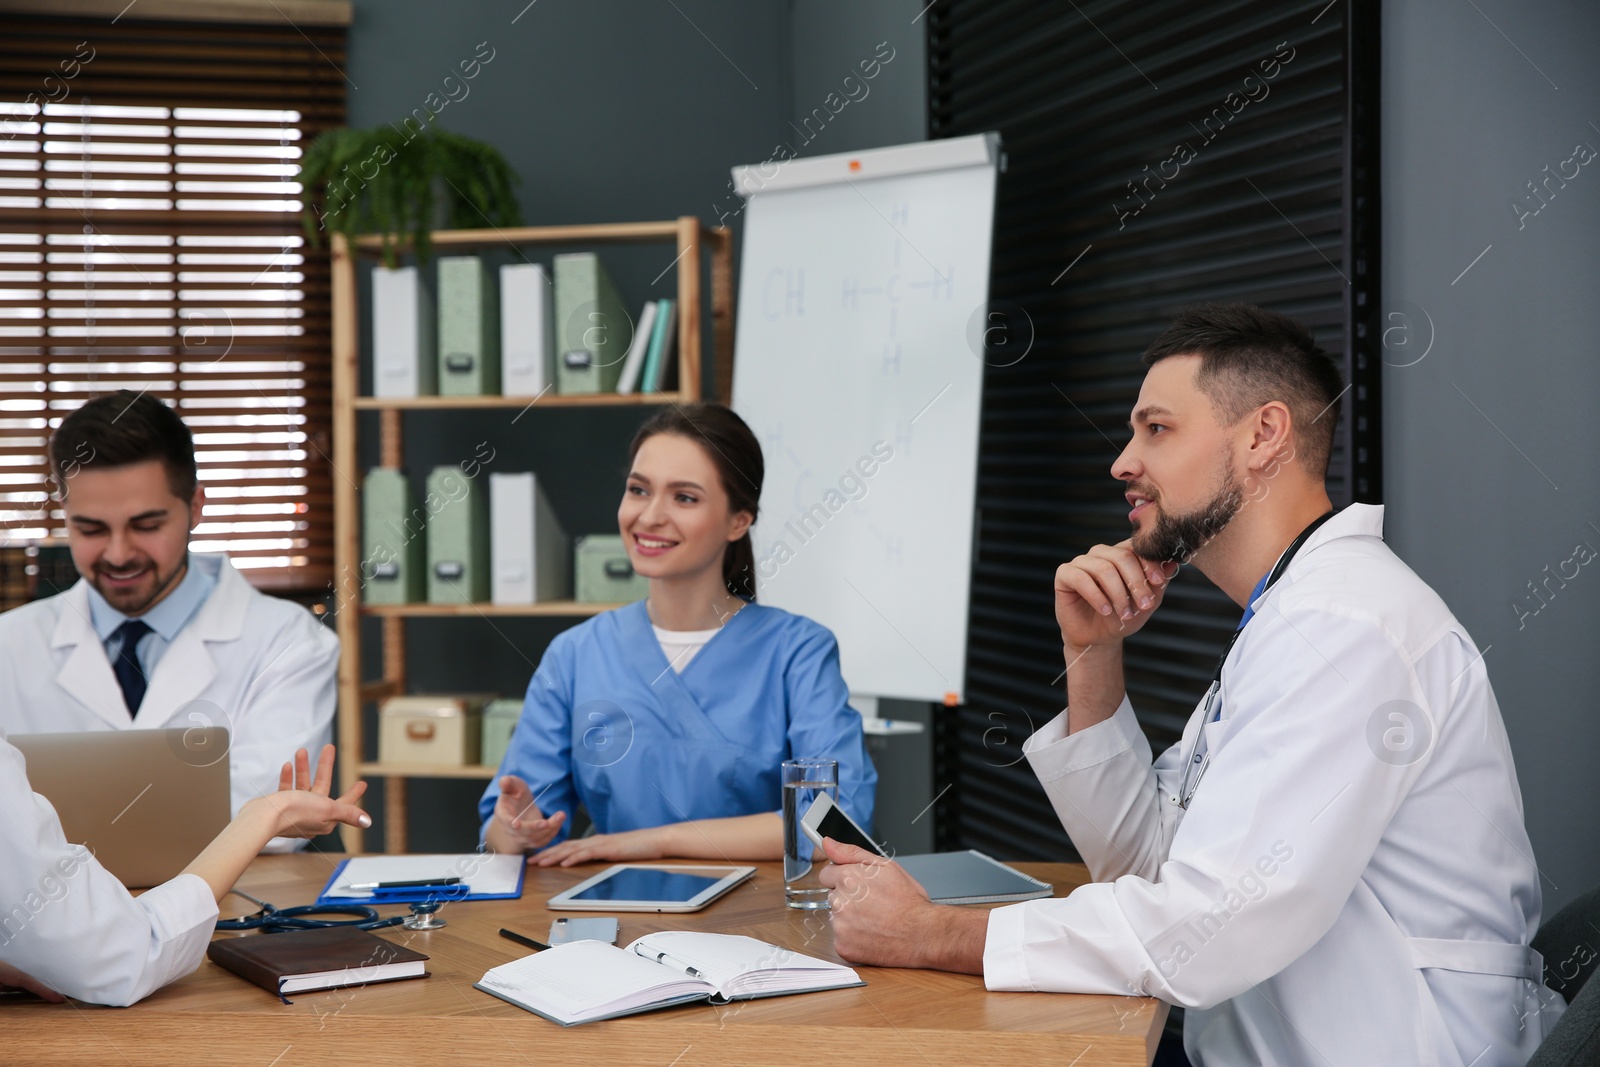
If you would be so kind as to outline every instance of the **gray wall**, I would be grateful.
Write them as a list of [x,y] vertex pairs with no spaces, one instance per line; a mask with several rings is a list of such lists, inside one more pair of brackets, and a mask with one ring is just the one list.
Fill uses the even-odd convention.
[[[677,4],[544,0],[523,9],[523,3],[441,5],[410,0],[357,0],[348,40],[349,124],[360,128],[400,120],[434,93],[447,99],[445,81],[486,42],[494,57],[437,116],[441,127],[499,147],[522,179],[517,194],[528,225],[665,219],[692,213],[714,223],[724,202],[730,166],[767,159],[786,115],[785,7],[732,0],[677,0]],[[484,441],[496,452],[487,470],[537,470],[569,532],[613,532],[628,437],[647,412],[621,410],[541,411],[511,422],[518,412],[412,414],[406,417],[406,466],[419,480],[431,466],[467,460]],[[416,620],[408,625],[410,684],[414,690],[491,690],[520,696],[547,641],[571,620]],[[469,849],[477,838],[472,803],[483,784],[418,780],[410,784],[413,850]],[[674,272],[661,273],[676,255],[669,244],[608,249],[606,263],[630,308],[674,292]],[[376,463],[375,419],[367,419],[362,462]],[[368,625],[368,677],[376,675],[377,629]],[[548,263],[549,248],[529,253]],[[490,259],[511,259],[510,249]]]
[[[1525,184],[1555,171],[1581,141],[1600,150],[1600,73],[1591,54],[1600,34],[1600,8],[1587,0],[1519,5],[1483,3],[1483,11],[1447,0],[1409,0],[1385,5],[1383,79],[1384,308],[1391,334],[1383,387],[1387,541],[1445,598],[1479,644],[1510,733],[1547,912],[1600,882],[1600,779],[1593,762],[1600,753],[1600,562],[1566,564],[1566,581],[1558,573],[1580,543],[1600,551],[1600,475],[1594,448],[1595,405],[1600,396],[1600,243],[1600,159],[1565,184],[1551,180],[1548,206],[1519,222],[1512,201],[1538,206]],[[1550,579],[1541,601],[1527,585]]]
[[[690,0],[549,0],[444,6],[412,0],[356,0],[345,72],[350,79],[348,123],[357,128],[398,121],[428,101],[454,97],[438,114],[442,128],[496,145],[520,175],[519,198],[527,225],[660,219],[695,213],[710,225],[726,221],[738,233],[740,202],[730,190],[730,167],[774,158],[781,143],[801,154],[842,151],[922,138],[925,128],[923,30],[917,3],[893,2]],[[418,482],[431,466],[472,458],[485,441],[496,455],[488,470],[537,470],[567,528],[574,533],[613,531],[628,436],[645,413],[623,410],[537,412],[512,423],[516,412],[411,414],[406,417],[406,466]],[[410,683],[414,690],[490,690],[521,695],[546,642],[569,620],[416,620],[408,624]],[[464,818],[480,785],[418,780],[411,784],[412,849],[470,849],[476,828]],[[630,308],[672,292],[671,251],[662,245],[608,249],[606,263]],[[856,95],[807,144],[791,124],[835,92]],[[863,89],[842,82],[886,40],[895,55]],[[460,92],[458,63],[491,48],[494,56]],[[376,463],[376,419],[363,424],[363,465]],[[368,677],[377,675],[377,627],[369,624],[365,645]],[[380,796],[369,808],[382,819]],[[490,260],[512,259],[509,249]]]
[[[1600,579],[1586,566],[1564,584],[1552,578],[1580,542],[1600,549],[1599,488],[1589,409],[1600,395],[1600,165],[1584,166],[1521,230],[1510,202],[1586,142],[1600,149],[1600,74],[1584,50],[1600,37],[1600,9],[1582,1],[1486,9],[1511,41],[1470,6],[1427,0],[1385,5],[1382,120],[1384,128],[1385,471],[1389,543],[1442,594],[1484,649],[1516,755],[1548,912],[1600,880],[1600,780],[1587,762],[1600,754]],[[415,0],[357,0],[348,68],[351,124],[363,126],[400,118],[485,40],[497,51],[464,99],[440,114],[444,127],[497,144],[522,175],[521,202],[529,224],[669,217],[687,211],[712,222],[738,207],[727,192],[728,167],[771,157],[780,142],[804,155],[922,139],[926,91],[921,5],[903,2],[680,0],[681,15],[669,4],[539,2],[511,24],[520,4],[445,8]],[[412,466],[470,456],[478,440],[490,439],[507,464],[503,469],[537,467],[554,481],[556,506],[574,529],[604,529],[622,456],[598,453],[581,442],[620,439],[634,416],[546,418],[532,424],[426,415],[409,422]],[[528,620],[412,624],[414,685],[519,690],[555,624]],[[457,848],[471,842],[458,821],[471,788],[419,782],[412,843],[417,848]],[[896,57],[809,141],[795,128],[884,40]],[[625,261],[615,271],[630,302],[658,296],[649,283],[663,262]],[[1528,583],[1548,580],[1544,600],[1533,599]]]
[[[925,16],[920,17],[928,0],[791,0],[790,24],[792,95],[789,120],[782,139],[801,156],[836,153],[924,140],[927,126]],[[875,77],[864,79],[861,64],[879,56],[890,57],[877,66]]]

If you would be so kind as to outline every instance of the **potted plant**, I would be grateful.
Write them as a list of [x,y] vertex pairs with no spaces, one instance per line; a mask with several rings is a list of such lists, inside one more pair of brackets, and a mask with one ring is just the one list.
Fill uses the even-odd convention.
[[363,130],[342,128],[326,131],[313,141],[301,159],[303,220],[308,237],[317,244],[324,229],[349,235],[381,233],[385,264],[396,267],[399,248],[409,243],[421,263],[428,260],[437,217],[448,229],[520,226],[520,214],[512,188],[518,178],[497,148],[435,127],[407,123],[406,132],[389,125]]

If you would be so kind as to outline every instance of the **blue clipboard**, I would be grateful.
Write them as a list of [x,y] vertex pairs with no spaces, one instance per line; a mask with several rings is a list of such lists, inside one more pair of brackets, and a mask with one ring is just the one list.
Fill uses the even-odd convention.
[[334,888],[351,859],[347,858],[337,865],[315,902],[317,906],[340,905],[371,905],[511,899],[518,899],[522,896],[526,870],[526,862],[519,865],[514,891],[505,893],[473,893],[469,884],[438,888],[415,887],[376,893],[366,896],[329,896],[330,891]]

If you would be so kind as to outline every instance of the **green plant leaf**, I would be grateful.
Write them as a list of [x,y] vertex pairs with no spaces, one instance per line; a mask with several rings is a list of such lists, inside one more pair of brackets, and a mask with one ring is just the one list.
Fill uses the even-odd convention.
[[399,253],[408,246],[423,264],[431,257],[431,227],[435,212],[436,183],[443,189],[445,216],[453,228],[509,227],[522,225],[514,190],[519,178],[495,147],[439,128],[430,119],[428,126],[407,132],[390,125],[361,130],[342,128],[323,132],[307,147],[301,161],[302,224],[313,246],[319,244],[323,230],[354,236],[373,233],[383,235],[383,257],[387,266],[397,266]]

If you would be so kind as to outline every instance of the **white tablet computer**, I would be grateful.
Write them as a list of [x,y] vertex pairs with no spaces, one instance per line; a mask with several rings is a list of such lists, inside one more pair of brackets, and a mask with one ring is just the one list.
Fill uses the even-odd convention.
[[584,910],[662,912],[689,912],[699,910],[753,875],[756,869],[749,866],[717,866],[654,864],[618,864],[550,898],[547,906],[554,910]]

